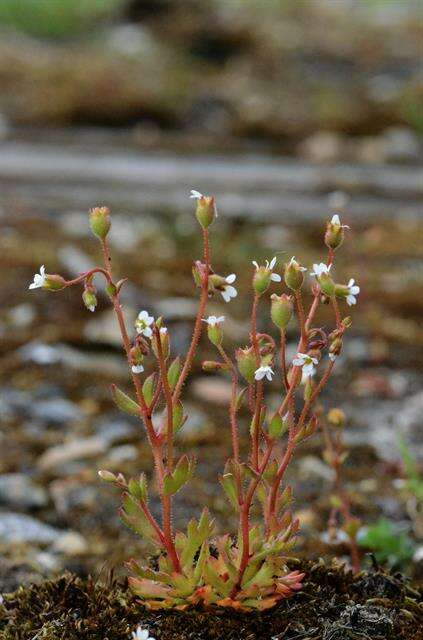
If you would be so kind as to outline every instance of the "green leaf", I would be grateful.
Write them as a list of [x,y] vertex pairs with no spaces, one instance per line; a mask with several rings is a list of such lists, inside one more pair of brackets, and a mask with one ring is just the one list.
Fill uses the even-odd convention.
[[179,400],[173,408],[173,415],[172,413],[173,421],[173,430],[175,434],[179,431],[185,422],[187,417],[183,413],[183,405]]
[[140,408],[138,404],[122,391],[114,384],[110,386],[113,399],[118,408],[122,411],[131,415],[140,417]]
[[172,474],[166,474],[163,481],[163,491],[164,495],[172,495],[182,488],[182,487],[192,475],[194,466],[193,461],[189,459],[187,455],[183,455],[178,462]]
[[223,489],[231,504],[237,511],[239,510],[238,497],[238,493],[236,479],[232,473],[224,473],[219,479]]
[[153,527],[148,520],[136,499],[126,493],[122,496],[122,507],[120,511],[120,515],[123,522],[133,531],[139,535],[157,543],[158,541]]
[[235,409],[237,411],[239,410],[242,404],[246,393],[248,389],[248,387],[245,387],[241,389],[236,398]]
[[145,401],[148,405],[151,404],[152,399],[154,394],[154,390],[155,374],[153,373],[145,379],[144,384],[143,382],[142,390]]
[[147,499],[147,482],[145,474],[141,474],[138,480],[134,478],[130,478],[128,485],[129,493],[134,497],[145,502]]
[[277,412],[270,418],[268,429],[269,437],[275,439],[282,437],[286,433],[288,429],[288,420],[284,420]]
[[177,383],[180,375],[181,367],[181,361],[178,355],[173,361],[169,367],[167,375],[168,382],[171,389],[173,390]]

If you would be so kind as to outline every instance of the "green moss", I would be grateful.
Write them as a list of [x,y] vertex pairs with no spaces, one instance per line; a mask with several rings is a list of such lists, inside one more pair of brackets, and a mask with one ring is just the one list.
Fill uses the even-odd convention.
[[267,612],[247,614],[215,608],[207,610],[194,607],[184,612],[172,610],[149,611],[139,605],[126,586],[110,578],[106,585],[100,585],[89,579],[85,581],[68,574],[56,580],[21,588],[16,592],[5,597],[4,606],[0,608],[0,637],[4,640],[27,640],[35,637],[39,640],[128,640],[130,634],[138,625],[149,630],[157,640],[237,640],[241,637],[250,640],[269,640],[274,637],[290,639],[323,638],[338,638],[341,627],[346,637],[363,639],[370,618],[373,624],[385,629],[384,640],[422,640],[423,607],[420,593],[410,588],[402,577],[397,574],[393,576],[378,569],[354,577],[341,567],[292,560],[291,567],[307,571],[307,580],[303,590]]

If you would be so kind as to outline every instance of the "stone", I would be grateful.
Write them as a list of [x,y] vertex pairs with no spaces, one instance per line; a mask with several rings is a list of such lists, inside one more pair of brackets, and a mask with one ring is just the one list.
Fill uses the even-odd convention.
[[[84,334],[87,339],[92,342],[106,344],[120,348],[122,344],[122,340],[117,319],[112,308],[100,313],[95,313],[95,317],[91,318],[86,324],[84,330]],[[137,314],[136,309],[125,307],[125,315],[128,328],[134,325]]]
[[43,507],[47,505],[48,501],[48,495],[44,488],[35,484],[32,480],[23,474],[15,473],[0,475],[0,503],[14,508],[23,509],[30,509]]
[[113,355],[109,353],[92,353],[88,354],[76,349],[60,343],[53,345],[46,344],[38,341],[33,341],[19,348],[17,352],[20,358],[24,362],[34,362],[42,366],[46,366],[56,364],[61,364],[65,367],[79,371],[98,374],[100,372],[108,376],[122,377],[127,374],[128,369],[123,357]]
[[74,531],[67,531],[60,536],[54,543],[52,547],[54,551],[71,557],[83,555],[87,553],[89,548],[88,542],[86,540],[82,535]]
[[345,140],[339,133],[328,131],[318,131],[306,139],[299,145],[298,150],[299,154],[306,159],[318,163],[336,162],[344,156]]
[[107,442],[100,437],[96,436],[81,438],[64,443],[47,449],[38,460],[38,468],[43,471],[51,471],[71,461],[93,458],[104,453],[108,447]]
[[17,543],[28,543],[44,545],[52,544],[59,539],[62,532],[30,516],[23,514],[11,512],[4,512],[0,514],[0,542],[16,544]]
[[218,376],[204,376],[195,380],[192,385],[193,394],[199,399],[215,405],[223,406],[227,406],[231,399],[231,395],[232,391],[230,382]]
[[83,415],[78,406],[72,402],[64,398],[55,398],[57,399],[37,400],[31,406],[31,412],[34,417],[39,419],[48,423],[64,424],[77,421],[82,419]]

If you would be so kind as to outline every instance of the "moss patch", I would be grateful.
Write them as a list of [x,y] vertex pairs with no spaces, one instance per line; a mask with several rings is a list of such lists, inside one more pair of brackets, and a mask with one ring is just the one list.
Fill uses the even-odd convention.
[[96,584],[92,579],[83,580],[71,574],[37,585],[22,587],[12,594],[5,596],[0,612],[0,637],[4,640],[25,640],[35,637],[39,640],[122,640],[128,638],[138,624],[147,629],[158,640],[289,640],[423,640],[423,612],[422,593],[412,588],[400,574],[391,575],[377,568],[372,571],[355,576],[334,564],[330,566],[301,561],[293,561],[291,566],[307,571],[307,579],[302,591],[269,611],[261,614],[244,614],[218,608],[207,611],[195,607],[186,612],[170,611],[151,612],[142,607],[129,592],[125,583],[119,583],[111,577],[105,585]]

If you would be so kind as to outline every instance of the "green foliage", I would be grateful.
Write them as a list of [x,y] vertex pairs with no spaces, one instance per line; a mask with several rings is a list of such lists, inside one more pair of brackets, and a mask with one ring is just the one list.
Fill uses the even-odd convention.
[[[133,575],[129,580],[131,589],[149,609],[170,608],[183,609],[194,603],[215,604],[241,610],[265,610],[300,588],[303,575],[297,571],[290,572],[282,556],[293,546],[291,540],[286,540],[286,533],[271,537],[265,542],[262,527],[255,527],[250,530],[250,558],[242,578],[239,582],[239,568],[243,552],[241,537],[234,543],[229,535],[221,536],[214,540],[216,552],[210,553],[209,542],[214,530],[214,524],[210,518],[208,510],[204,509],[200,521],[190,520],[186,534],[177,532],[175,546],[181,560],[182,569],[180,573],[175,573],[167,555],[160,555],[157,569],[142,567],[133,559],[127,565]],[[236,589],[236,597],[231,596]]]
[[373,551],[377,560],[381,562],[388,562],[392,566],[399,566],[411,560],[414,550],[413,544],[407,533],[398,531],[392,522],[384,518],[380,518],[374,525],[366,528],[359,538],[359,542],[360,546],[365,547]]
[[109,17],[116,11],[123,6],[123,0],[0,0],[0,26],[27,33],[38,37],[61,38],[76,35],[96,25],[97,21]]

